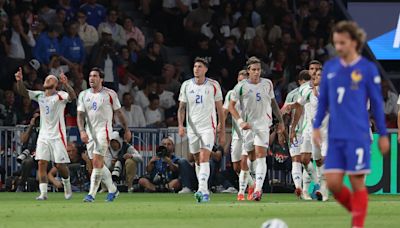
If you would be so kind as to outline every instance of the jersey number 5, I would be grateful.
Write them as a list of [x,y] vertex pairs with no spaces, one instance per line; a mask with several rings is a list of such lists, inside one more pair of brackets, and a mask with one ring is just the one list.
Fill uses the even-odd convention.
[[344,101],[343,100],[345,92],[345,88],[343,87],[338,87],[337,90],[338,95],[338,99],[337,100],[338,104],[340,104]]
[[256,101],[261,101],[261,97],[259,92],[257,92],[256,95]]

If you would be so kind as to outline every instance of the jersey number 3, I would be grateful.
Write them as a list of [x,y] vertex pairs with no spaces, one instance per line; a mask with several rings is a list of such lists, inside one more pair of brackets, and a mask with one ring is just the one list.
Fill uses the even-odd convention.
[[337,100],[338,104],[341,104],[343,101],[344,96],[345,92],[345,88],[343,87],[338,87],[337,90],[338,96]]

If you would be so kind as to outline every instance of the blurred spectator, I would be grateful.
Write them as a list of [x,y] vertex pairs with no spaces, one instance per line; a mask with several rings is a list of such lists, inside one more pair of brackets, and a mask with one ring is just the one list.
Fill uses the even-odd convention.
[[158,149],[156,156],[153,156],[149,162],[146,168],[147,174],[143,177],[139,179],[139,183],[146,191],[155,192],[175,191],[180,189],[181,185],[179,179],[179,168],[178,164],[179,160],[173,153],[173,148],[172,150],[173,142],[172,144],[169,138],[164,138],[162,142],[163,146]]
[[209,39],[208,37],[204,35],[200,35],[198,39],[197,45],[194,49],[192,53],[192,58],[191,60],[193,64],[193,62],[196,57],[200,57],[206,59],[208,62],[210,67],[209,72],[213,71],[210,68],[212,68],[213,64],[213,60],[215,59],[216,53],[214,48],[210,46]]
[[87,22],[88,24],[97,28],[101,22],[102,23],[105,19],[106,15],[106,10],[103,5],[97,4],[97,0],[88,0],[86,4],[85,2],[80,8],[86,13],[87,18]]
[[49,64],[50,58],[52,55],[56,54],[60,54],[60,48],[58,39],[59,35],[60,35],[58,26],[49,26],[49,28],[45,31],[40,34],[37,40],[36,45],[33,49],[33,54],[34,58],[38,60],[41,64],[44,69],[44,71],[48,71],[45,69],[48,69],[47,65]]
[[264,41],[268,44],[276,44],[279,39],[281,39],[282,34],[282,30],[281,29],[278,25],[274,24],[274,17],[272,16],[268,16],[267,14],[265,21],[265,23],[256,27],[256,34],[261,37],[262,37]]
[[115,9],[109,9],[107,12],[107,18],[106,22],[101,23],[98,27],[99,34],[101,39],[102,33],[101,31],[103,31],[105,27],[108,27],[112,33],[112,39],[117,43],[120,45],[125,45],[127,44],[126,40],[127,42],[125,31],[123,27],[117,23],[118,17],[118,11]]
[[210,155],[210,174],[208,186],[213,192],[230,193],[236,193],[238,192],[228,180],[228,179],[224,177],[222,170],[221,170],[223,162],[224,151],[223,147],[218,145],[214,145]]
[[124,23],[123,25],[126,36],[126,41],[127,41],[132,38],[136,40],[142,50],[143,49],[145,48],[145,38],[141,30],[136,26],[135,26],[133,18],[127,17],[124,19]]
[[229,2],[225,2],[222,6],[221,10],[222,12],[218,14],[221,14],[222,20],[223,25],[226,25],[230,27],[231,29],[234,25],[233,13],[232,4]]
[[302,33],[303,39],[307,40],[310,36],[314,36],[318,38],[323,38],[323,35],[321,29],[320,31],[319,23],[318,19],[315,17],[311,17],[307,20],[307,24],[303,26]]
[[128,192],[133,192],[132,184],[137,172],[138,164],[143,162],[143,158],[133,146],[125,142],[120,136],[118,131],[113,131],[110,137],[109,151],[108,149],[104,160],[106,166],[112,171],[112,175],[113,181],[120,181],[124,176]]
[[230,36],[230,29],[229,25],[224,25],[223,23],[223,19],[218,13],[214,13],[209,23],[206,23],[202,25],[201,29],[201,33],[210,39],[212,43],[216,46],[221,46],[223,43],[225,38],[229,36]]
[[17,111],[16,116],[17,114],[17,124],[26,125],[28,125],[30,122],[33,115],[33,107],[30,99],[26,97],[22,97],[22,101],[20,106]]
[[174,97],[174,99],[175,105],[164,111],[165,123],[167,127],[177,127],[178,125],[177,113],[179,105],[178,98],[179,94],[175,94]]
[[6,1],[4,0],[0,0],[0,20],[4,22],[5,23],[7,23],[9,18],[8,17],[7,10],[6,12],[5,7]]
[[134,64],[136,64],[138,62],[141,49],[139,45],[135,39],[131,38],[127,41],[127,47],[129,52],[130,62]]
[[176,71],[175,66],[171,64],[165,64],[162,69],[162,76],[165,80],[165,85],[166,83],[165,90],[170,91],[175,94],[178,94],[181,86],[181,83],[177,80],[175,79]]
[[[140,106],[134,104],[134,100],[132,96],[132,94],[127,92],[123,94],[122,102],[122,106],[123,105],[121,109],[125,116],[127,122],[127,126],[133,128],[141,127],[145,127],[147,126],[143,110]],[[116,119],[116,125],[121,125],[118,119]]]
[[247,1],[243,2],[241,8],[242,8],[241,11],[236,12],[233,16],[233,18],[236,22],[240,17],[242,17],[246,18],[249,23],[249,26],[255,28],[261,24],[261,17],[254,9],[254,5],[252,0],[245,0]]
[[388,128],[396,128],[397,126],[397,119],[398,107],[397,103],[398,97],[390,88],[390,82],[387,80],[382,80],[382,94],[384,102],[384,110],[386,118],[386,124]]
[[164,44],[164,36],[163,34],[159,32],[155,32],[153,39],[153,41],[154,43],[159,45],[160,47],[160,55],[164,63],[168,63],[169,62],[169,58],[166,46]]
[[172,107],[176,105],[176,103],[174,99],[174,93],[169,91],[165,90],[165,88],[167,85],[166,81],[164,78],[160,78],[158,81],[157,93],[159,97],[160,107],[163,111]]
[[219,50],[217,67],[219,67],[219,71],[222,77],[222,87],[226,89],[231,89],[237,82],[230,76],[237,74],[237,72],[241,70],[245,63],[245,59],[244,55],[236,45],[236,38],[232,36],[225,39],[225,43],[223,47]]
[[53,26],[58,26],[60,29],[60,34],[63,34],[64,32],[64,26],[66,22],[66,14],[64,9],[60,8],[59,7],[56,11],[56,15],[55,19],[48,24],[48,25]]
[[139,90],[136,95],[135,98],[135,104],[140,106],[143,110],[146,110],[150,103],[148,97],[152,94],[156,94],[157,90],[157,85],[158,87],[156,80],[150,78],[146,80],[145,87],[143,90]]
[[114,90],[114,91],[118,92],[118,78],[117,69],[121,62],[117,52],[118,48],[117,44],[113,41],[112,37],[112,33],[109,27],[105,26],[105,27],[98,31],[102,34],[100,39],[93,47],[88,60],[90,67],[100,67],[104,72],[105,77],[104,78],[104,86]]
[[250,42],[248,47],[247,50],[247,56],[255,56],[264,62],[268,62],[269,60],[269,52],[267,46],[264,41],[260,36],[255,36],[251,42]]
[[146,53],[143,57],[139,58],[138,64],[138,68],[142,73],[151,75],[152,77],[156,76],[157,77],[161,76],[161,72],[163,65],[163,61],[161,57],[160,56],[160,45],[152,42],[153,43],[149,43],[146,49]]
[[330,3],[326,0],[320,0],[318,10],[315,15],[317,18],[321,27],[327,27],[330,21],[333,16],[331,14],[331,8]]
[[165,127],[164,119],[165,119],[163,114],[160,109],[160,99],[158,95],[156,94],[150,94],[148,97],[149,101],[149,105],[146,109],[145,112],[145,116],[146,122],[148,127]]
[[51,56],[51,58],[50,62],[48,66],[49,70],[48,74],[50,74],[58,77],[63,73],[68,73],[73,67],[71,62],[66,59],[62,56],[55,54]]
[[65,13],[65,21],[68,22],[69,22],[75,19],[76,11],[76,9],[71,6],[71,0],[59,0],[58,4],[57,9],[63,9]]
[[39,10],[38,12],[39,18],[45,21],[47,25],[49,25],[56,21],[56,10],[50,7],[49,4],[50,1],[46,0],[42,0],[44,1],[40,1],[39,6]]
[[86,53],[90,53],[91,49],[94,45],[99,40],[98,33],[95,27],[94,27],[86,22],[86,15],[85,11],[81,10],[77,12],[77,17],[79,24],[79,35],[83,42],[86,50]]
[[240,17],[237,23],[237,27],[233,28],[231,32],[232,35],[236,37],[238,45],[242,50],[246,50],[247,47],[250,42],[255,36],[256,35],[255,30],[254,28],[248,26],[248,22],[246,18],[244,17]]
[[20,16],[16,14],[11,17],[11,29],[8,33],[7,38],[9,45],[8,50],[9,64],[9,68],[10,72],[14,72],[18,66],[21,66],[24,61],[31,58],[31,50],[36,44],[35,40],[29,26],[23,23]]
[[69,60],[71,62],[80,65],[80,70],[81,68],[82,70],[85,59],[85,55],[86,55],[84,46],[82,41],[78,34],[78,23],[74,22],[70,22],[67,26],[67,31],[66,35],[64,35],[61,41],[60,47],[62,56]]
[[0,104],[0,126],[14,126],[17,124],[17,120],[15,102],[15,96],[13,92],[14,91],[8,90],[4,92],[4,99],[5,103],[4,104]]
[[181,43],[184,30],[183,24],[185,15],[188,13],[191,7],[191,0],[162,0],[162,8],[159,13],[155,15],[155,23],[157,30],[166,36],[166,43],[170,45],[176,45]]
[[74,69],[74,71],[70,73],[73,73],[72,81],[72,85],[71,85],[74,89],[76,93],[77,94],[78,94],[82,91],[87,89],[88,88],[88,84],[85,78],[83,73]]
[[185,29],[193,36],[200,34],[201,26],[204,24],[209,23],[214,12],[210,7],[210,0],[199,0],[199,7],[191,12],[190,12],[186,18],[185,25]]

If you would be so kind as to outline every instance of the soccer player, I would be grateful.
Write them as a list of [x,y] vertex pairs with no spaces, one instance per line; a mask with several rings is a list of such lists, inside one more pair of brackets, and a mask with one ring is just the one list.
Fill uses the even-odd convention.
[[[313,159],[316,163],[316,171],[320,187],[320,190],[316,192],[316,196],[319,201],[327,201],[329,194],[326,185],[325,175],[323,173],[324,165],[324,161],[326,156],[327,150],[327,131],[329,118],[329,114],[327,114],[324,119],[320,128],[321,132],[321,138],[322,140],[319,146],[312,142],[312,153]],[[318,69],[313,79],[313,90],[311,94],[310,100],[312,117],[314,119],[317,111],[319,94],[319,85],[320,85],[322,69]]]
[[[196,175],[199,183],[198,190],[195,194],[196,201],[200,203],[209,201],[209,196],[208,181],[210,174],[210,168],[209,159],[215,140],[216,130],[218,133],[218,139],[221,146],[225,143],[225,131],[224,114],[222,101],[223,99],[220,86],[217,81],[207,78],[205,75],[208,69],[208,61],[202,58],[196,58],[194,62],[193,72],[195,76],[191,79],[187,80],[182,84],[179,97],[180,102],[178,112],[179,134],[182,138],[185,134],[184,121],[186,116],[187,133],[189,142],[189,151],[194,155]],[[216,116],[216,108],[218,115],[218,126],[216,125],[217,121]]]
[[[262,196],[262,190],[265,177],[267,170],[266,157],[269,144],[269,128],[272,123],[272,111],[279,121],[279,133],[283,133],[285,128],[279,107],[275,99],[274,91],[272,82],[267,79],[261,78],[261,61],[255,57],[250,57],[247,62],[247,67],[248,79],[238,83],[234,89],[234,96],[230,103],[229,110],[232,116],[237,122],[243,131],[242,133],[244,142],[244,150],[248,153],[249,157],[255,153],[256,157],[256,185],[251,200],[260,201]],[[245,172],[245,179],[244,183],[247,184],[247,178],[250,178],[246,160],[241,162],[241,172]],[[239,101],[242,112],[239,114],[235,107]],[[244,201],[244,195],[237,198]]]
[[126,120],[121,110],[121,106],[116,92],[103,86],[104,74],[102,70],[98,68],[94,68],[90,70],[89,81],[90,88],[80,93],[77,108],[78,114],[77,119],[81,140],[86,144],[89,157],[93,162],[93,170],[91,176],[91,180],[89,194],[84,198],[84,202],[94,202],[95,198],[100,182],[103,182],[108,190],[106,201],[111,202],[117,197],[119,193],[115,185],[113,184],[111,174],[109,170],[104,164],[104,157],[107,151],[111,134],[113,130],[112,126],[113,114],[115,113],[125,131],[124,138],[128,143],[131,138],[131,133],[126,123]]
[[[292,160],[292,178],[295,185],[295,194],[300,198],[303,192],[302,189],[302,170],[300,148],[302,141],[302,130],[301,126],[303,126],[303,114],[300,118],[296,128],[289,128],[290,131],[294,131],[294,136],[295,140],[290,144],[290,153]],[[291,106],[296,103],[299,97],[299,89],[304,83],[309,82],[311,78],[308,71],[304,70],[299,73],[298,78],[299,87],[293,90],[287,95],[284,106],[283,105],[282,110],[283,114],[290,114],[291,121],[293,121],[294,113],[295,115],[295,110],[291,110]],[[308,173],[304,170],[306,177],[308,177]],[[289,136],[290,134],[293,132],[289,132]]]
[[[365,174],[370,173],[370,145],[371,141],[369,131],[370,126],[367,108],[367,100],[369,99],[380,137],[378,143],[381,153],[386,154],[389,150],[389,140],[387,136],[381,91],[381,78],[375,65],[360,55],[365,39],[365,33],[355,22],[341,21],[333,29],[333,41],[338,57],[327,62],[324,66],[320,88],[318,108],[314,123],[313,139],[318,146],[321,142],[321,126],[326,113],[329,112],[328,143],[328,150],[325,163],[325,174],[328,188],[333,194],[335,199],[347,209],[352,215],[352,228],[364,227],[364,223],[367,212],[368,194],[365,184]],[[352,188],[352,192],[343,184],[344,174],[348,174]]]
[[57,91],[59,80],[55,75],[47,75],[43,86],[45,91],[37,91],[27,90],[23,81],[22,69],[20,67],[19,70],[15,75],[17,83],[17,90],[20,95],[29,98],[38,102],[40,111],[40,129],[37,141],[36,154],[35,159],[38,160],[38,170],[40,195],[35,199],[40,200],[47,200],[48,196],[47,191],[48,187],[47,170],[48,162],[53,160],[62,178],[62,182],[64,187],[64,195],[67,200],[72,197],[72,193],[68,168],[66,164],[70,162],[66,148],[66,132],[64,114],[65,104],[77,98],[75,92],[69,84],[67,77],[62,72],[60,76],[60,82],[67,92],[61,91]]
[[[253,163],[255,159],[255,155],[249,159],[247,153],[243,149],[243,139],[241,131],[239,126],[236,120],[232,117],[232,130],[231,153],[231,160],[233,164],[233,168],[239,176],[239,187],[238,200],[244,200],[244,195],[247,185],[249,186],[249,200],[253,197],[251,195],[254,190],[254,180],[250,173],[254,172],[254,167]],[[225,101],[223,106],[224,110],[224,116],[226,117],[229,112],[229,104],[233,97],[235,92],[234,90],[229,90],[225,97]],[[247,70],[241,70],[238,75],[237,82],[247,79]],[[241,171],[241,163],[246,161],[245,167],[248,167],[249,171]],[[236,102],[235,108],[239,114],[241,113],[240,102]],[[249,175],[248,178],[244,176]],[[247,178],[247,184],[245,182]]]

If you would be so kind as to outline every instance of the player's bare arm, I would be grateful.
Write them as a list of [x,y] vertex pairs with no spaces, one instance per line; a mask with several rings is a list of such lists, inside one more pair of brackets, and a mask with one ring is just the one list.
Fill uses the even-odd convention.
[[128,129],[128,125],[124,114],[123,114],[121,109],[119,109],[114,112],[114,113],[118,118],[121,124],[125,131],[124,135],[124,139],[128,142],[130,142],[131,138],[131,132],[129,128]]
[[184,123],[186,112],[186,103],[184,102],[180,102],[179,104],[178,113],[178,117],[177,115],[178,121],[178,125],[180,138],[181,136],[182,138],[185,134]]
[[285,131],[284,120],[283,122],[282,114],[278,105],[276,101],[276,99],[271,99],[271,106],[273,113],[278,120],[279,122],[278,129],[278,133],[281,133]]
[[17,82],[16,85],[16,89],[18,94],[24,97],[25,97],[29,98],[29,94],[27,89],[23,81],[23,79],[22,68],[20,67],[18,71],[18,72],[15,73],[15,77]]
[[80,134],[81,139],[83,143],[87,144],[89,140],[88,136],[85,130],[85,112],[78,111],[77,114],[77,123]]
[[297,103],[296,102],[293,106],[295,111],[295,116],[294,114],[293,120],[290,126],[291,126],[290,132],[290,142],[293,143],[296,138],[296,134],[295,130],[302,115],[304,110],[303,106]]
[[216,101],[215,103],[217,111],[219,123],[218,124],[217,130],[219,135],[218,141],[219,139],[219,144],[223,146],[224,144],[225,146],[225,140],[226,142],[225,135],[225,116],[224,112],[223,105],[222,101]]
[[236,101],[231,100],[229,104],[229,111],[234,119],[237,121],[241,129],[247,130],[252,128],[251,127],[250,124],[246,122],[243,120],[238,112],[235,107],[236,105]]
[[76,99],[77,97],[75,90],[72,88],[68,81],[68,79],[64,73],[62,72],[61,71],[60,78],[60,82],[63,86],[65,90],[68,94],[71,101]]

